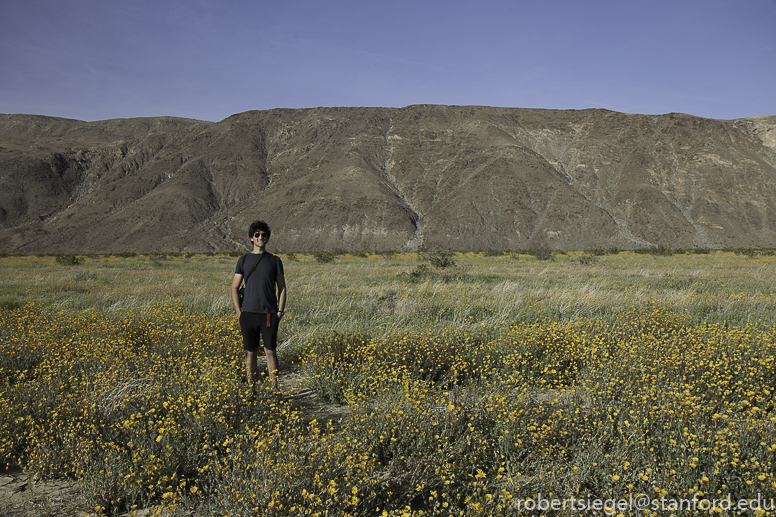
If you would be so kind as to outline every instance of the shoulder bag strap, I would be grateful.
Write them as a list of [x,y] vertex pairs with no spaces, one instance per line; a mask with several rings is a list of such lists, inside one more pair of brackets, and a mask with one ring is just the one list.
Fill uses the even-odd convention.
[[[265,251],[260,257],[250,270],[247,275],[246,274],[243,278],[243,285],[247,286],[247,281],[249,274],[253,272],[262,260],[267,253]],[[249,254],[246,254],[246,259],[248,255]]]

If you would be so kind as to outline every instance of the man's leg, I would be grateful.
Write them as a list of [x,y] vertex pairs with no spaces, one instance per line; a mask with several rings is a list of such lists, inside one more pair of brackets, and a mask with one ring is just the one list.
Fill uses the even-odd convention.
[[262,327],[262,336],[268,371],[270,377],[271,387],[274,391],[278,389],[278,374],[279,366],[278,357],[276,352],[277,344],[277,337],[279,324],[279,320],[276,314],[267,314],[266,325]]
[[257,364],[257,352],[246,351],[246,375],[248,383],[251,388],[254,388],[257,380],[258,371]]
[[246,352],[246,376],[248,384],[252,389],[255,386],[258,374],[257,367],[257,360],[259,347],[261,343],[261,333],[258,327],[255,314],[243,312],[240,317],[240,324],[243,341],[243,347]]
[[267,363],[267,367],[270,378],[271,386],[273,390],[278,390],[278,360],[276,350],[271,350],[266,348],[264,349]]

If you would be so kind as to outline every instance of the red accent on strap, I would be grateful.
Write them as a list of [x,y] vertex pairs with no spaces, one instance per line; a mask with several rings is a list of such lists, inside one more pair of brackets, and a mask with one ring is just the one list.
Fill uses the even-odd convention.
[[267,315],[267,327],[270,327],[271,325],[271,315],[269,312]]

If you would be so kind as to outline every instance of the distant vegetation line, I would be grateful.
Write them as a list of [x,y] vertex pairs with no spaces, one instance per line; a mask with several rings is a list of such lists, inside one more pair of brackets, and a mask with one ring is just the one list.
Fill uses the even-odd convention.
[[[583,250],[558,250],[547,247],[506,251],[490,249],[476,251],[440,250],[452,254],[480,254],[486,256],[498,256],[507,255],[516,257],[522,255],[546,259],[570,253],[581,253],[592,256],[616,255],[626,252],[663,256],[690,254],[709,254],[713,252],[724,252],[751,257],[776,255],[776,248],[724,248],[720,249],[698,248],[673,248],[663,245],[626,250],[615,248],[595,248]],[[156,260],[179,258],[191,258],[197,256],[222,256],[239,257],[250,251],[214,251],[194,253],[174,252],[143,253],[129,252],[68,254],[58,253],[0,253],[0,257],[25,257],[29,256],[46,257],[56,257],[58,263],[66,265],[79,263],[82,258],[115,257],[119,258],[146,257]],[[394,250],[365,251],[351,251],[339,249],[330,251],[315,251],[297,252],[275,251],[274,254],[289,256],[293,259],[296,255],[312,255],[320,262],[329,262],[339,256],[365,257],[370,256],[390,256],[400,253],[413,253]],[[428,250],[420,249],[418,255]],[[439,253],[440,249],[433,252]]]

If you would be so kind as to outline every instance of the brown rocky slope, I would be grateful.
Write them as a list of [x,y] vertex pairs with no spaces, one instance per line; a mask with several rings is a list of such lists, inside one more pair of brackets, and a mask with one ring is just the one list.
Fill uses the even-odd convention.
[[240,113],[216,123],[166,117],[87,122],[28,115],[0,115],[0,251],[10,253],[194,252],[245,249],[247,225],[256,218],[267,219],[273,230],[272,249],[285,251],[413,249],[421,245],[465,250],[530,248],[545,245],[562,250],[606,247],[633,248],[657,244],[679,247],[776,247],[776,116],[720,121],[681,114],[635,115],[601,110],[561,111],[532,109],[419,105],[404,108],[344,108],[284,109]]

